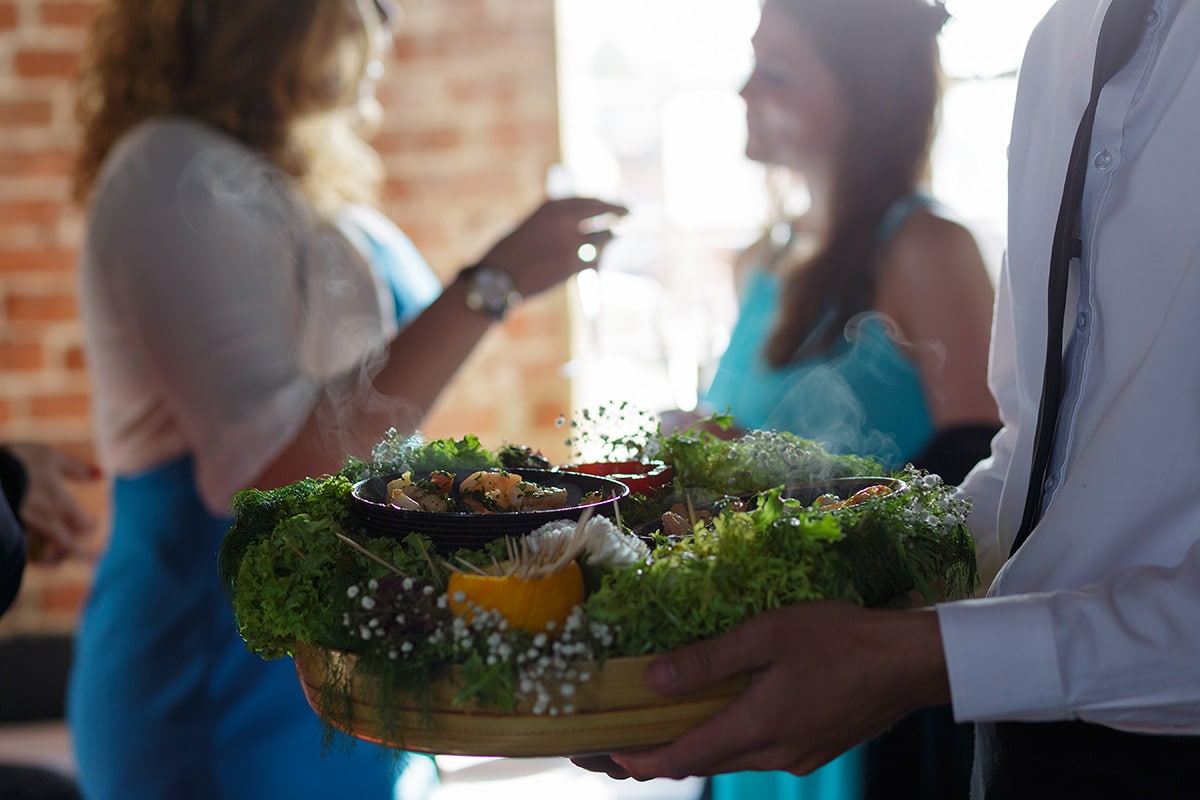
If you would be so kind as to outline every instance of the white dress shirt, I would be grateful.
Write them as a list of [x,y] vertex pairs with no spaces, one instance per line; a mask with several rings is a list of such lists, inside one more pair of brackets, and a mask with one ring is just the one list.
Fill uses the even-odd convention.
[[998,288],[990,377],[1004,424],[989,458],[966,478],[961,489],[975,500],[971,524],[984,576],[995,577],[985,598],[938,606],[955,714],[959,720],[1041,721],[1079,719],[1130,731],[1200,735],[1200,130],[1200,2],[1156,0],[1137,51],[1099,96],[1082,207],[1083,257],[1074,264],[1065,330],[1066,391],[1048,477],[1044,516],[1018,554],[1005,563],[1025,502],[1045,354],[1048,262],[1072,139],[1088,98],[1097,37],[1109,0],[1060,0],[1036,29],[1024,58],[1011,139],[1008,249]]

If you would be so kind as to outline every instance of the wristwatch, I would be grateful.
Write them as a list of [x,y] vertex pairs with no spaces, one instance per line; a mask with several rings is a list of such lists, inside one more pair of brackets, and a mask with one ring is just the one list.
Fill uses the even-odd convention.
[[519,305],[522,299],[509,272],[499,267],[482,263],[463,269],[459,276],[466,281],[466,305],[470,310],[487,315],[495,320],[500,320],[511,309]]

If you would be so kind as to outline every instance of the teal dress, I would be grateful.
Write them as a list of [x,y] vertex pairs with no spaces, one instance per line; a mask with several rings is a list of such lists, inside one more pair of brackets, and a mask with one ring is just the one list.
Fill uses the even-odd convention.
[[[739,426],[746,428],[785,430],[820,442],[833,453],[873,456],[887,467],[900,467],[916,456],[934,438],[933,422],[917,368],[896,345],[885,319],[868,313],[856,318],[830,353],[777,368],[768,364],[762,353],[779,311],[781,283],[777,277],[759,270],[748,277],[736,324],[704,401],[716,410],[730,410]],[[852,800],[862,796],[863,747],[859,746],[803,778],[784,772],[744,772],[715,776],[712,783],[713,800]],[[917,196],[898,202],[886,216],[878,238],[882,244],[911,212],[928,204],[927,199]]]
[[736,326],[704,400],[718,411],[729,408],[742,428],[785,430],[820,442],[831,452],[874,456],[887,466],[902,466],[928,443],[934,430],[916,366],[898,349],[883,318],[866,314],[853,321],[845,336],[828,356],[808,359],[780,369],[767,364],[762,351],[775,322],[780,296],[780,280],[773,275],[757,271],[748,278]]
[[[111,492],[111,542],[97,569],[92,591],[78,630],[68,693],[68,712],[84,795],[91,800],[162,800],[166,798],[257,800],[262,798],[392,800],[402,762],[380,748],[345,738],[327,751],[322,742],[322,724],[306,702],[290,658],[267,662],[248,651],[238,633],[218,580],[217,551],[231,520],[208,513],[197,491],[193,458],[185,455],[138,474],[117,476]],[[441,285],[398,230],[387,236],[363,228],[356,244],[368,255],[378,276],[393,288],[399,320],[407,320],[434,299]]]

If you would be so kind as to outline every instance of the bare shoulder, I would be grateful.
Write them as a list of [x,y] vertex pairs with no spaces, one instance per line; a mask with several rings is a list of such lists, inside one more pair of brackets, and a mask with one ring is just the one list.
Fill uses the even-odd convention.
[[933,210],[922,210],[912,213],[897,231],[882,254],[881,273],[894,273],[893,277],[907,283],[946,282],[972,281],[989,277],[978,245],[973,234],[960,222]]
[[881,254],[877,285],[877,305],[883,310],[899,311],[897,304],[902,307],[952,301],[973,305],[981,303],[991,306],[993,290],[992,282],[974,235],[961,223],[931,208],[913,212],[895,233]]
[[881,254],[876,290],[875,308],[895,321],[921,374],[934,419],[941,428],[962,422],[995,421],[995,403],[987,390],[986,368],[994,292],[993,284],[973,234],[960,223],[929,209],[910,214]]

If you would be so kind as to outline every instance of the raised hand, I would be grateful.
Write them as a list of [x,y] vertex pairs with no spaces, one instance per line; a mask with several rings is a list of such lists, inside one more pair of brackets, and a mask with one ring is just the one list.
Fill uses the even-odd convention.
[[546,201],[490,249],[480,262],[503,268],[511,274],[521,295],[531,296],[551,288],[590,264],[579,259],[579,248],[587,243],[593,245],[599,252],[613,237],[608,218],[624,216],[629,210],[622,206],[591,198],[573,197]]

